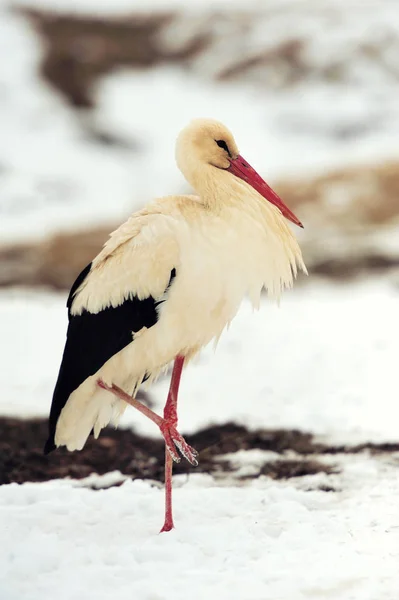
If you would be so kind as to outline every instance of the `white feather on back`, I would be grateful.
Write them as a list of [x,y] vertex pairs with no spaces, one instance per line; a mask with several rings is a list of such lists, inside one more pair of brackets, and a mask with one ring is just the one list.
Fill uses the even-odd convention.
[[159,300],[169,283],[171,270],[179,264],[179,245],[173,234],[174,218],[164,214],[149,214],[147,210],[133,216],[113,233],[101,252],[94,260],[90,272],[76,293],[72,306],[72,315],[78,315],[85,309],[92,313],[96,313],[109,306],[118,307],[126,299],[134,295],[141,299],[151,296]]

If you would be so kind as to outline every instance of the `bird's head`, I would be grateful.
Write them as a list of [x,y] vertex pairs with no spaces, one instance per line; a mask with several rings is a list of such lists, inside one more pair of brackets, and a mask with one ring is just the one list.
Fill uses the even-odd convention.
[[269,202],[279,209],[282,215],[298,226],[303,227],[300,221],[281,199],[240,154],[234,138],[228,128],[218,121],[209,119],[195,119],[179,133],[176,145],[176,159],[179,167],[187,179],[191,183],[198,189],[198,180],[204,167],[208,166],[214,169],[220,169],[244,181]]

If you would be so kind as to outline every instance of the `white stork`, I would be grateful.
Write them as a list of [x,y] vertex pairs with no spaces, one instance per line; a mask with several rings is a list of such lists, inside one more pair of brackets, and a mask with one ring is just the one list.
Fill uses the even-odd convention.
[[[81,273],[73,285],[67,301],[69,321],[65,348],[53,397],[49,421],[49,437],[45,446],[45,453],[64,445],[69,451],[82,449],[91,431],[97,439],[102,428],[111,422],[116,426],[128,403],[158,424],[165,441],[165,520],[161,532],[173,529],[172,504],[172,461],[180,461],[178,451],[193,465],[197,464],[197,452],[187,444],[177,430],[177,398],[183,365],[213,339],[217,339],[236,314],[243,298],[248,296],[257,309],[263,287],[272,298],[278,298],[284,288],[291,286],[299,268],[306,272],[299,246],[284,218],[302,227],[301,223],[277,195],[240,155],[235,141],[229,130],[218,121],[198,119],[191,122],[179,135],[176,144],[176,158],[179,169],[199,195],[169,196],[154,200],[145,208],[135,213],[111,235],[101,252]],[[134,398],[138,388],[145,380],[151,381],[173,361],[174,365],[163,419]]]

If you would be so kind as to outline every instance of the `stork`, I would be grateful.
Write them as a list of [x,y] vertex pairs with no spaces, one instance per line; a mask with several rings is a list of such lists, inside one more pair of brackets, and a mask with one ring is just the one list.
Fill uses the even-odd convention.
[[[49,436],[45,446],[45,454],[62,445],[71,451],[82,449],[91,432],[98,438],[101,429],[111,422],[116,426],[128,403],[147,416],[158,426],[165,441],[165,519],[161,532],[174,528],[172,512],[172,464],[183,456],[193,465],[197,464],[197,452],[187,444],[177,429],[178,419],[177,406],[179,385],[183,366],[213,339],[217,339],[236,314],[243,299],[248,296],[255,308],[259,308],[260,296],[264,287],[270,297],[278,299],[284,288],[291,287],[299,269],[306,271],[299,246],[285,219],[301,227],[301,222],[240,154],[233,135],[223,124],[214,120],[196,119],[182,130],[176,141],[176,161],[183,175],[196,191],[197,195],[167,196],[153,201],[143,209],[135,213],[111,235],[101,251],[77,278],[71,289],[67,302],[69,322],[65,347],[52,401],[49,420]],[[169,391],[162,418],[134,397],[142,382],[150,383],[174,362]]]

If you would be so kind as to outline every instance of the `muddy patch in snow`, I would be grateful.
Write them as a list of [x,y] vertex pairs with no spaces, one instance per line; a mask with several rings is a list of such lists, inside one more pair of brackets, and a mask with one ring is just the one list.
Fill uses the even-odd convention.
[[[48,456],[44,456],[42,450],[47,433],[47,421],[43,419],[22,420],[11,418],[0,418],[0,484],[47,481],[51,479],[66,478],[82,479],[93,473],[102,474],[117,471],[134,479],[146,479],[163,481],[164,456],[163,441],[141,436],[130,430],[116,430],[107,428],[97,440],[90,439],[82,451],[71,453],[61,449]],[[278,480],[324,473],[331,476],[340,470],[333,462],[333,455],[366,453],[377,454],[399,452],[399,443],[372,444],[368,443],[355,446],[330,446],[316,441],[311,434],[293,430],[266,430],[248,431],[245,427],[229,423],[224,425],[209,427],[185,438],[200,452],[200,461],[194,472],[207,473],[217,477],[232,476],[243,481],[263,475]],[[270,458],[258,462],[249,472],[238,468],[231,454],[250,450],[268,451]],[[195,469],[183,461],[174,467],[174,474],[187,474]],[[326,485],[324,491],[334,491],[334,486]],[[124,478],[113,481],[110,485],[119,485]]]

